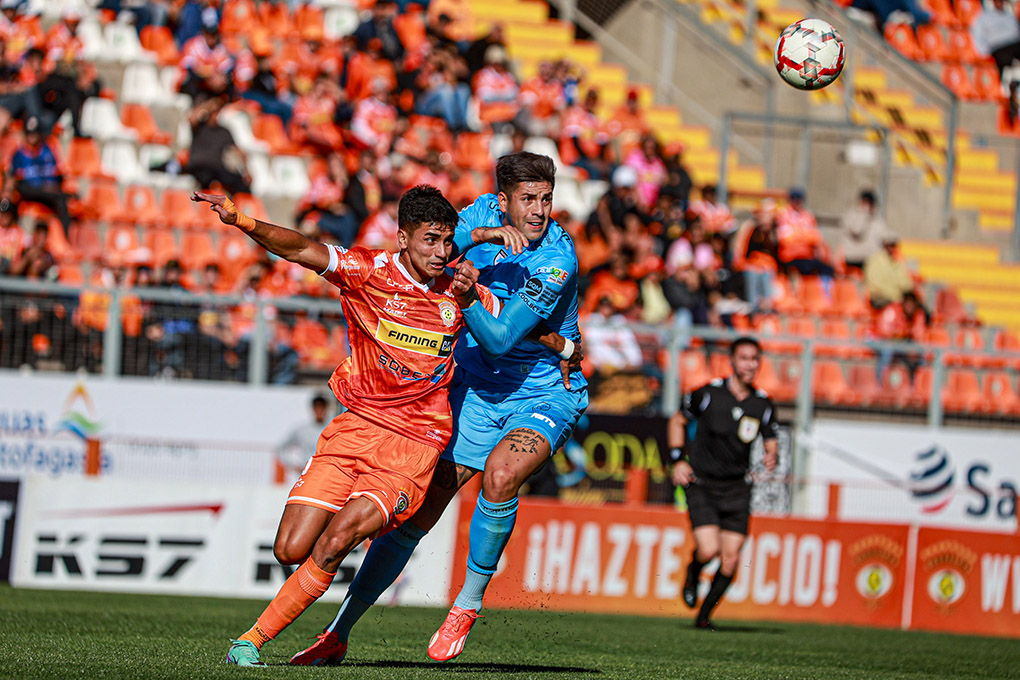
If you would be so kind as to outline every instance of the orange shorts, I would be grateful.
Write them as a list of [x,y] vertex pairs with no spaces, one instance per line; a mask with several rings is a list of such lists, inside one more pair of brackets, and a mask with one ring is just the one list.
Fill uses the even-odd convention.
[[376,505],[384,517],[384,531],[396,527],[412,515],[421,506],[441,450],[390,431],[348,411],[334,418],[320,435],[315,453],[290,491],[287,504],[302,504],[336,512],[352,499],[364,496]]

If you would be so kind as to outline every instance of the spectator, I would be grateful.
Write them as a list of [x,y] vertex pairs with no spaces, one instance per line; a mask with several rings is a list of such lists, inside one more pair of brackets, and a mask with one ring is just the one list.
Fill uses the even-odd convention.
[[589,219],[589,229],[596,229],[611,248],[618,248],[621,244],[622,235],[626,215],[637,211],[636,186],[639,177],[633,167],[625,165],[617,168],[613,173],[610,189],[599,201],[594,212]]
[[814,215],[804,205],[804,193],[802,189],[794,188],[789,191],[789,205],[778,213],[776,222],[780,261],[785,268],[806,276],[816,275],[831,279],[834,271],[829,263],[825,246]]
[[598,91],[593,88],[586,93],[583,104],[570,107],[565,114],[560,141],[560,155],[564,162],[584,170],[590,179],[597,180],[608,179],[612,169],[607,157],[609,137],[601,128],[595,113],[598,102]]
[[907,13],[912,17],[914,26],[930,24],[931,15],[920,7],[915,0],[853,0],[851,6],[872,15],[875,21],[877,32],[884,34],[886,24],[893,13],[898,11]]
[[897,259],[898,236],[893,232],[886,232],[881,238],[882,248],[867,259],[864,268],[865,283],[873,308],[881,309],[890,304],[900,302],[905,294],[914,289],[914,281],[908,267]]
[[505,49],[506,46],[504,34],[504,30],[501,24],[494,24],[490,32],[471,43],[465,53],[465,59],[469,77],[473,78],[475,74],[484,68],[486,64],[486,55],[490,47],[494,46],[498,46]]
[[645,135],[641,140],[640,148],[636,148],[626,157],[625,164],[635,169],[637,173],[636,195],[639,205],[644,212],[648,213],[652,211],[657,201],[660,188],[667,176],[665,164],[662,159],[661,148],[656,139],[650,135]]
[[370,18],[361,23],[355,31],[354,35],[362,49],[366,48],[370,40],[375,39],[380,40],[382,53],[388,61],[399,62],[405,53],[405,49],[394,27],[393,20],[397,12],[397,4],[391,0],[378,0],[372,8]]
[[672,308],[663,291],[663,285],[664,269],[661,265],[651,271],[640,281],[641,322],[650,325],[658,325],[667,319],[672,312]]
[[273,44],[266,38],[253,36],[251,50],[256,60],[253,77],[243,92],[242,97],[258,103],[264,113],[279,116],[285,127],[289,125],[293,112],[294,98],[285,81],[277,76],[272,67]]
[[717,267],[715,252],[698,218],[696,216],[682,237],[674,241],[667,252],[666,261],[667,273],[671,273],[680,267],[691,266],[701,275]]
[[322,74],[316,79],[313,87],[308,93],[298,98],[293,109],[293,117],[290,127],[290,137],[296,143],[306,145],[320,155],[327,155],[343,148],[343,139],[342,134],[335,121],[338,104],[344,95],[335,81]]
[[6,39],[0,33],[0,108],[5,115],[0,121],[0,131],[6,131],[10,118],[26,119],[30,117],[40,118],[42,111],[37,89],[34,82],[26,82],[23,73],[23,67],[18,63],[8,59],[6,47]]
[[80,17],[79,11],[72,5],[65,8],[60,22],[52,27],[46,36],[46,63],[51,65],[49,75],[37,86],[42,107],[49,113],[49,120],[57,121],[65,110],[71,112],[72,126],[76,136],[82,137],[81,116],[85,99],[99,94],[100,87],[94,66],[83,59],[84,46],[77,34]]
[[36,35],[32,25],[32,17],[22,12],[26,3],[22,0],[0,0],[0,32],[6,40],[7,59],[12,62],[16,62],[21,59],[25,52],[33,47],[42,47],[42,45],[36,45]]
[[10,173],[15,186],[8,186],[6,194],[10,195],[10,189],[16,189],[22,200],[43,204],[55,213],[60,220],[65,236],[69,233],[71,219],[68,207],[69,194],[65,193],[62,188],[64,170],[56,151],[43,138],[40,120],[36,118],[29,118],[25,124],[25,141],[15,152],[10,165]]
[[389,153],[392,145],[397,118],[397,111],[390,103],[390,92],[388,84],[383,79],[376,79],[372,87],[372,96],[358,102],[351,123],[351,132],[361,144],[372,149],[377,156],[383,156]]
[[358,244],[368,248],[390,250],[396,250],[398,225],[397,218],[397,200],[384,200],[380,209],[367,219],[361,228]]
[[693,181],[682,160],[682,148],[667,158],[666,166],[667,176],[659,192],[660,196],[666,195],[673,201],[680,203],[681,208],[685,213],[688,208],[690,191],[693,187]]
[[328,157],[326,173],[313,178],[308,192],[301,200],[296,221],[299,223],[313,211],[318,213],[317,225],[324,232],[330,235],[344,248],[350,248],[355,241],[360,223],[352,209],[344,202],[347,193],[348,177],[341,155],[334,153]]
[[643,143],[643,138],[649,133],[649,127],[639,107],[639,94],[636,89],[632,89],[628,92],[625,104],[617,109],[613,116],[606,124],[606,132],[612,141],[617,158],[626,158]]
[[613,373],[621,371],[641,369],[642,359],[640,346],[626,319],[621,314],[617,306],[609,298],[601,298],[590,315],[584,320],[584,330],[586,353],[587,358],[595,369],[601,373]]
[[1,198],[0,203],[0,276],[7,276],[14,263],[18,261],[25,246],[25,235],[18,222],[17,206],[6,198]]
[[179,88],[180,92],[191,96],[197,103],[201,100],[226,95],[232,98],[233,94],[232,72],[234,67],[234,58],[220,39],[218,14],[211,6],[202,10],[201,19],[202,33],[190,39],[181,50],[180,66],[183,79]]
[[674,326],[678,329],[688,329],[693,325],[709,325],[709,304],[699,273],[690,263],[676,268],[662,283],[663,293],[674,313]]
[[977,52],[994,59],[1001,77],[1005,68],[1011,65],[1013,61],[1020,58],[1020,24],[1012,8],[1008,6],[1004,0],[992,0],[992,6],[983,5],[970,27],[970,32]]
[[591,284],[586,292],[582,313],[592,313],[599,304],[604,300],[608,301],[615,313],[626,313],[635,305],[639,296],[639,288],[636,282],[630,277],[628,272],[629,260],[626,254],[616,250],[611,256],[607,267],[593,276]]
[[737,228],[737,223],[729,207],[724,203],[717,201],[717,186],[709,184],[703,187],[701,191],[701,199],[690,204],[689,211],[699,218],[705,231],[710,234],[719,233],[729,234]]
[[[924,342],[927,332],[927,315],[913,291],[903,294],[901,302],[888,303],[876,319],[874,335],[877,339],[888,342],[910,342],[919,343]],[[886,368],[895,360],[900,360],[907,366],[912,378],[914,373],[923,360],[918,354],[897,351],[891,348],[880,348],[878,352],[877,374],[880,381],[883,379]]]
[[566,106],[566,98],[562,82],[556,77],[553,64],[547,60],[539,63],[538,73],[525,82],[521,89],[521,102],[524,108],[524,114],[520,122],[527,134],[555,138],[559,136],[562,113]]
[[31,280],[50,279],[56,279],[56,261],[48,247],[48,222],[40,220],[35,224],[30,239],[18,257],[14,260],[9,271],[10,276],[23,277]]
[[250,193],[250,178],[245,167],[244,153],[238,148],[230,131],[218,123],[218,115],[224,103],[221,98],[207,100],[194,107],[189,115],[189,121],[192,127],[192,140],[185,172],[192,175],[202,187],[209,187],[216,183],[220,184],[227,193]]
[[386,59],[382,52],[382,43],[378,38],[369,39],[366,52],[352,52],[345,62],[346,72],[346,79],[345,88],[349,101],[358,102],[372,95],[375,84],[380,80],[385,83],[387,92],[395,91],[397,87],[397,78],[393,62]]
[[415,107],[416,112],[422,115],[443,118],[451,132],[457,133],[466,129],[468,104],[472,93],[468,85],[460,81],[460,77],[467,69],[451,50],[439,49],[430,54],[416,80],[419,91]]
[[377,161],[371,151],[363,151],[360,156],[360,160],[357,171],[350,178],[345,200],[353,212],[358,225],[363,223],[369,216],[380,208],[382,192]]
[[771,312],[772,286],[773,279],[778,270],[778,243],[775,225],[775,203],[770,199],[765,199],[755,212],[754,216],[743,225],[735,238],[734,256],[734,267],[742,272],[745,286],[745,298],[754,312]]
[[877,200],[875,194],[870,189],[860,193],[858,204],[850,209],[841,217],[840,224],[841,233],[840,248],[847,269],[862,270],[865,262],[871,255],[881,250],[883,237],[888,231],[885,221],[877,212]]
[[175,11],[172,7],[170,15],[176,25],[175,38],[178,48],[183,48],[188,42],[199,35],[202,30],[204,9],[210,8],[210,2],[206,0],[187,0]]
[[507,52],[501,45],[490,45],[486,50],[484,68],[476,73],[472,79],[474,94],[479,104],[479,115],[482,122],[490,124],[497,133],[506,130],[519,111],[518,101],[519,87],[516,78],[507,68]]

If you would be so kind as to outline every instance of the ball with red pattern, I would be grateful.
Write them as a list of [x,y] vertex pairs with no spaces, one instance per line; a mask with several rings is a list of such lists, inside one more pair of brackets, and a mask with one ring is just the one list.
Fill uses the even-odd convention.
[[779,74],[789,85],[802,90],[817,90],[829,85],[838,77],[844,67],[845,51],[843,40],[833,26],[822,20],[808,17],[794,23],[783,30],[776,43],[774,53],[774,63]]

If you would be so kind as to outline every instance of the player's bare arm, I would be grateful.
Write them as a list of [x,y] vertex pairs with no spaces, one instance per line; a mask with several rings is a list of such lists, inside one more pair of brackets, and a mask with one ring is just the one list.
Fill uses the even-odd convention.
[[329,265],[330,260],[328,248],[323,244],[309,239],[297,231],[260,220],[256,220],[240,212],[229,198],[221,195],[196,192],[192,195],[192,201],[200,203],[208,203],[224,224],[234,226],[244,232],[253,240],[268,251],[291,262],[298,264],[317,273],[323,272]]
[[677,461],[674,465],[672,473],[672,482],[678,486],[688,486],[695,478],[693,469],[687,461],[681,459],[686,435],[687,418],[681,412],[677,412],[668,421],[667,438],[671,452],[675,452]]
[[774,471],[778,463],[778,439],[769,439],[764,441],[764,451],[763,463],[767,471],[772,472]]
[[474,229],[471,233],[472,241],[476,244],[488,243],[493,244],[500,244],[509,249],[513,255],[517,255],[524,251],[529,245],[528,239],[518,230],[511,226],[504,225],[497,227],[485,227]]

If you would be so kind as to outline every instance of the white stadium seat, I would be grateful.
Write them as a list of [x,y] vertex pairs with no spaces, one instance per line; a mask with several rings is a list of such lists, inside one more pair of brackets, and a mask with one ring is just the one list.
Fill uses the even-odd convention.
[[85,59],[91,61],[97,60],[106,48],[102,27],[95,16],[89,16],[82,19],[77,30],[77,35],[83,44],[83,54]]
[[273,179],[275,185],[282,196],[294,198],[299,198],[307,192],[310,184],[303,159],[295,156],[277,156],[272,159],[271,164]]
[[134,144],[128,141],[114,140],[106,143],[103,148],[101,160],[104,170],[114,176],[120,184],[144,183],[148,172],[140,166]]
[[84,133],[105,141],[113,139],[134,140],[137,135],[133,130],[125,128],[121,122],[116,104],[109,100],[97,97],[91,97],[85,100],[82,113],[81,126]]
[[325,11],[324,20],[324,28],[327,39],[336,40],[340,38],[353,33],[357,28],[361,21],[357,9],[349,6],[338,6],[329,8]]
[[154,63],[134,62],[127,65],[122,82],[121,93],[121,101],[127,103],[139,103],[151,106],[176,107],[183,110],[184,107],[180,106],[180,95],[166,88],[161,80],[159,71]]
[[221,111],[218,117],[218,122],[230,131],[238,148],[247,153],[265,153],[269,150],[268,145],[255,137],[248,114],[243,111],[228,107]]
[[560,158],[557,144],[554,140],[544,137],[529,137],[525,143],[524,150],[534,153],[549,156],[554,162],[556,166],[558,176],[576,177],[576,169],[571,166],[565,165]]
[[251,183],[252,193],[257,196],[276,196],[280,193],[274,185],[274,180],[267,156],[261,153],[248,154],[246,167],[251,177]]
[[105,33],[106,50],[104,54],[99,56],[102,61],[118,61],[122,63],[127,63],[137,61],[154,61],[154,55],[141,47],[136,28],[131,24],[120,21],[115,21],[106,26]]

